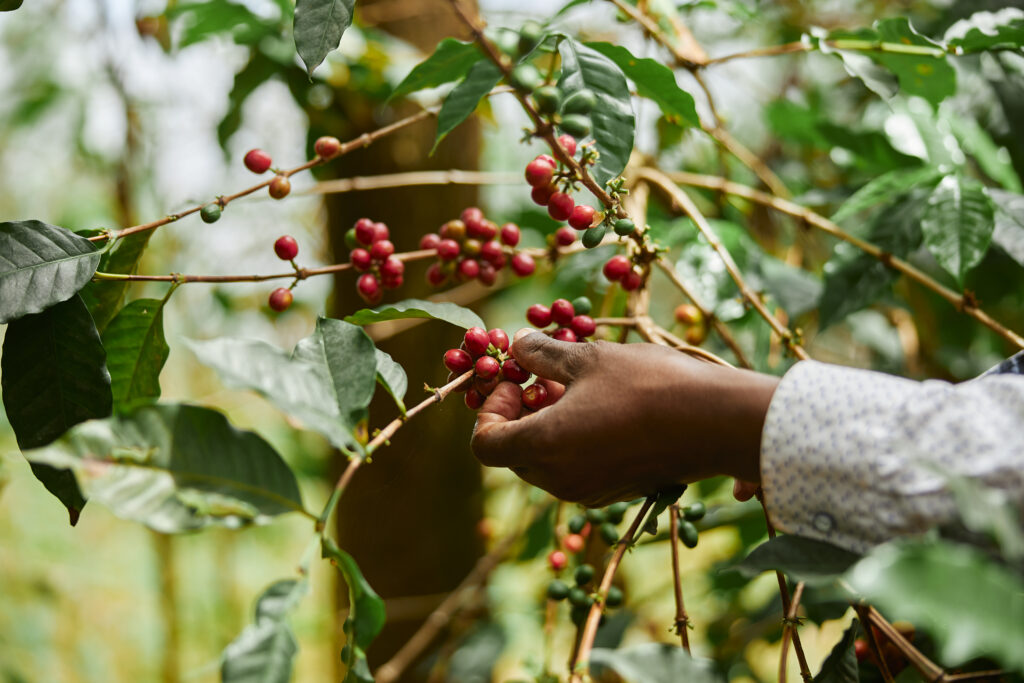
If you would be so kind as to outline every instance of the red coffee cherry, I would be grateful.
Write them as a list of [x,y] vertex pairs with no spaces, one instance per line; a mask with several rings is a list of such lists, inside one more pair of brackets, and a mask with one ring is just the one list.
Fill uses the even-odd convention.
[[555,241],[557,245],[563,247],[568,246],[574,243],[576,239],[576,234],[574,230],[564,225],[555,232]]
[[470,224],[467,224],[467,231],[470,235],[482,241],[487,241],[495,239],[499,232],[499,228],[495,222],[486,219],[474,224],[474,229],[470,231]]
[[501,374],[504,379],[521,385],[530,379],[531,374],[523,368],[513,359],[509,358],[502,363],[501,370]]
[[854,645],[855,655],[858,662],[864,662],[870,655],[870,647],[866,640],[861,638],[855,639]]
[[521,232],[519,227],[513,223],[506,223],[501,227],[500,234],[501,243],[511,247],[517,246],[521,238]]
[[552,334],[552,338],[560,341],[573,343],[578,341],[577,336],[572,329],[565,327],[560,327]]
[[512,257],[511,264],[511,268],[518,276],[523,277],[531,275],[535,270],[535,262],[531,256],[523,252],[519,252]]
[[458,274],[462,279],[469,280],[476,278],[479,275],[480,269],[479,263],[475,260],[467,258],[462,260],[458,263]]
[[341,143],[337,138],[330,136],[324,136],[317,139],[314,145],[314,150],[317,155],[323,159],[330,159],[339,153],[341,149]]
[[386,224],[382,222],[375,222],[373,225],[374,232],[372,240],[374,242],[382,241],[389,239],[389,230]]
[[376,241],[371,245],[370,252],[371,258],[377,262],[382,262],[392,255],[395,250],[393,243],[386,239],[381,239],[383,240]]
[[370,252],[365,249],[359,248],[351,250],[350,257],[350,261],[352,265],[357,271],[362,272],[366,271],[371,267],[372,259]]
[[475,389],[486,396],[490,395],[501,381],[500,376],[496,375],[493,377],[488,379],[484,379],[480,376],[476,375],[473,380],[473,384]]
[[385,259],[383,263],[380,266],[380,273],[382,278],[393,278],[403,276],[405,268],[404,262],[392,256]]
[[531,198],[537,205],[544,206],[548,206],[550,199],[556,193],[556,189],[553,185],[534,187],[531,193]]
[[442,239],[436,249],[438,257],[445,261],[450,261],[456,259],[461,250],[459,243],[451,239]]
[[577,230],[585,230],[590,228],[594,218],[595,212],[594,208],[586,205],[576,205],[573,209],[568,221],[570,225]]
[[575,554],[581,552],[585,545],[585,540],[580,534],[568,534],[563,539],[563,545],[566,549],[568,551]]
[[484,213],[479,207],[468,207],[462,211],[460,218],[463,223],[467,224],[472,221],[477,222],[484,220]]
[[500,370],[500,365],[496,359],[490,356],[482,356],[475,362],[475,371],[477,376],[485,380],[496,378]]
[[577,147],[576,139],[572,136],[567,134],[563,134],[557,138],[560,145],[566,150],[567,154],[571,157],[575,155]]
[[464,396],[464,401],[467,407],[473,410],[477,410],[481,408],[486,399],[486,396],[476,389],[472,388],[467,391]]
[[491,286],[496,282],[497,276],[497,270],[491,263],[483,262],[479,266],[479,271],[477,278],[481,283],[487,286]]
[[419,249],[427,250],[436,249],[441,240],[440,236],[435,233],[427,233],[421,237],[419,244]]
[[473,368],[473,361],[468,352],[462,349],[450,349],[444,353],[444,365],[453,373],[460,375]]
[[404,279],[403,275],[387,276],[381,274],[381,283],[385,289],[392,290],[397,289],[402,286]]
[[357,241],[364,245],[368,246],[372,244],[375,235],[374,222],[367,218],[360,218],[354,225],[355,234]]
[[534,187],[539,187],[547,185],[551,183],[556,169],[554,165],[539,157],[537,157],[526,166],[525,173],[525,178],[528,184]]
[[293,299],[293,294],[289,289],[281,287],[272,291],[269,297],[268,304],[271,309],[277,312],[282,312],[291,306]]
[[380,283],[376,276],[371,273],[361,275],[357,282],[357,289],[362,298],[368,302],[372,302],[379,299],[382,293],[380,287]]
[[596,323],[589,315],[577,315],[572,320],[570,326],[572,330],[578,338],[590,337],[596,332]]
[[429,284],[436,287],[444,283],[447,277],[438,263],[433,263],[428,268],[426,272],[426,279]]
[[482,259],[494,265],[496,261],[501,262],[504,258],[502,248],[499,242],[492,240],[481,245],[479,254]]
[[547,560],[550,568],[557,572],[563,570],[567,566],[568,562],[567,556],[561,551],[556,550],[549,553]]
[[507,352],[510,344],[509,338],[507,334],[503,329],[498,328],[494,328],[488,331],[488,336],[491,344],[501,352],[503,353]]
[[291,261],[297,256],[298,250],[298,245],[296,240],[288,235],[278,237],[274,244],[274,251],[279,258],[286,261]]
[[637,289],[643,284],[643,279],[641,275],[632,269],[624,275],[620,283],[623,289],[627,291],[632,291]]
[[275,199],[282,199],[290,193],[291,187],[289,179],[283,175],[276,175],[269,184],[268,191],[271,197]]
[[547,400],[548,394],[547,390],[543,385],[535,383],[525,388],[522,393],[522,403],[528,408],[535,410],[542,408]]
[[529,323],[537,328],[542,328],[546,327],[551,323],[552,317],[552,312],[550,308],[541,304],[534,304],[527,309],[526,316]]
[[557,299],[551,306],[552,321],[561,326],[566,326],[570,324],[575,315],[575,311],[572,303],[565,299]]
[[630,272],[631,265],[629,259],[623,255],[617,255],[610,258],[605,264],[603,268],[603,273],[608,280],[615,281],[619,281]]
[[471,327],[465,332],[464,339],[464,343],[467,351],[475,358],[485,355],[490,343],[490,338],[486,330],[480,327]]
[[567,220],[571,215],[575,205],[574,200],[570,195],[562,192],[554,192],[547,203],[549,216],[555,220],[560,221]]
[[260,149],[251,149],[244,157],[243,162],[247,169],[256,174],[261,174],[268,170],[272,164],[272,160],[269,154]]
[[538,160],[544,161],[554,167],[557,167],[558,163],[556,159],[552,155],[546,154],[542,154],[535,158]]

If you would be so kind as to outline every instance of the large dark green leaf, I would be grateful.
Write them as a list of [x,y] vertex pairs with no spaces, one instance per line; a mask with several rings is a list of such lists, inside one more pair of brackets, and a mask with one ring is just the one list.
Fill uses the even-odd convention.
[[989,194],[996,206],[995,218],[995,227],[992,238],[993,242],[1024,267],[1024,196],[1018,194],[997,190],[989,190]]
[[972,548],[944,542],[928,543],[916,541],[902,544],[886,544],[876,548],[850,569],[846,576],[848,582],[870,602],[891,618],[910,621],[935,639],[940,662],[953,667],[976,657],[991,657],[1007,669],[1024,674],[1024,583],[1016,576]]
[[253,13],[242,4],[224,0],[204,0],[200,2],[180,3],[171,3],[166,10],[167,19],[179,21],[182,25],[178,47],[183,48],[202,41],[216,35],[227,33],[239,44],[252,44],[277,29],[273,22],[262,18]]
[[817,307],[823,288],[821,279],[806,270],[792,266],[767,254],[760,254],[757,260],[757,274],[764,288],[793,319]]
[[942,180],[929,196],[921,221],[924,242],[941,266],[950,273],[961,283],[969,270],[980,262],[989,248],[994,228],[994,206],[981,184],[956,175],[949,175]]
[[390,96],[389,101],[423,89],[435,87],[458,80],[465,76],[474,64],[485,58],[475,43],[459,41],[451,38],[446,38],[440,42],[432,55],[415,67],[399,84]]
[[[114,280],[89,281],[80,293],[87,305],[99,332],[103,335],[107,326],[121,308],[126,294],[131,282]],[[145,231],[130,235],[120,240],[101,257],[97,270],[110,273],[129,274],[136,273],[139,261],[154,231]]]
[[588,42],[586,45],[612,60],[636,86],[638,92],[641,96],[649,98],[657,104],[669,122],[682,126],[700,127],[701,123],[695,108],[693,97],[679,86],[672,70],[660,62],[649,58],[637,58],[624,47],[605,42]]
[[298,644],[286,619],[288,615],[309,591],[308,579],[282,579],[269,586],[257,601],[254,622],[246,627],[239,636],[226,647],[222,655],[221,676],[222,683],[290,683],[292,675],[294,658],[298,651]]
[[311,76],[315,68],[321,64],[328,54],[339,46],[343,34],[352,23],[355,0],[296,0],[294,16],[294,37],[297,51]]
[[[79,296],[75,296],[40,313],[25,316],[11,323],[5,337],[1,364],[3,403],[20,448],[26,450],[47,445],[78,423],[110,415],[112,407],[111,380],[106,367],[106,355],[86,306]],[[42,463],[32,463],[33,473],[68,509],[73,526],[86,501],[70,471]]]
[[304,510],[294,475],[278,453],[257,434],[234,428],[221,413],[197,406],[166,404],[143,406],[130,413],[79,424],[50,445],[24,453],[30,461],[73,470],[78,483],[88,498],[109,508],[117,515],[167,533],[195,530],[213,524],[231,526],[268,521],[270,516]]
[[425,318],[442,320],[463,328],[467,328],[476,326],[486,328],[485,324],[479,316],[471,310],[449,302],[433,302],[425,300],[407,299],[393,304],[386,304],[375,309],[363,309],[344,318],[345,322],[361,325],[366,325],[393,320],[412,318]]
[[377,381],[392,397],[403,414],[405,413],[404,397],[408,387],[408,380],[404,369],[386,352],[376,349],[377,369]]
[[361,327],[346,322],[328,318],[318,318],[314,335],[301,340],[293,350],[293,358],[314,367],[327,380],[329,388],[341,415],[353,426],[367,419],[367,408],[373,396],[376,384],[377,368],[376,350],[372,341]]
[[858,628],[858,622],[855,618],[842,637],[826,658],[819,673],[813,679],[813,683],[857,683],[859,679],[859,669],[854,645]]
[[590,656],[590,663],[605,666],[613,670],[628,683],[677,683],[682,680],[691,683],[720,683],[724,680],[715,670],[712,662],[708,660],[694,659],[684,650],[678,646],[661,643],[647,643],[624,649],[617,650],[602,648],[593,649]]
[[793,535],[783,535],[769,540],[753,549],[748,556],[738,563],[733,568],[751,577],[768,570],[781,570],[796,579],[812,585],[830,583],[846,571],[859,559],[859,555],[825,542]]
[[5,323],[30,313],[38,313],[55,304],[70,298],[90,280],[100,260],[100,254],[90,241],[69,231],[35,220],[0,223],[0,323]]
[[561,91],[566,95],[585,89],[593,91],[597,98],[597,104],[590,113],[593,137],[600,155],[591,172],[595,180],[603,186],[609,181],[619,176],[625,168],[633,149],[633,142],[635,134],[635,121],[628,84],[622,70],[609,58],[569,37],[563,37],[558,47],[562,62],[562,72],[558,84]]
[[896,169],[875,178],[859,189],[845,201],[831,218],[835,223],[840,223],[859,213],[918,187],[931,189],[941,177],[941,171],[933,166],[925,166],[920,168]]
[[431,154],[445,137],[474,112],[481,99],[494,88],[502,76],[502,72],[493,62],[486,60],[475,63],[464,79],[446,97],[438,114],[437,130]]
[[368,669],[366,658],[366,651],[383,628],[386,618],[383,600],[378,596],[366,580],[355,561],[349,554],[339,548],[331,539],[324,537],[322,541],[322,555],[333,563],[342,574],[349,591],[349,614],[345,622],[344,627],[347,642],[343,654],[343,660],[348,670],[345,680],[346,683],[365,680]]
[[169,353],[163,330],[163,309],[165,300],[151,299],[139,299],[131,302],[120,311],[101,336],[107,355],[107,366],[110,373],[114,404],[118,410],[123,410],[140,401],[160,398],[159,376]]
[[23,0],[0,0],[0,11],[6,12],[9,11],[13,11],[21,7]]
[[218,143],[224,151],[228,151],[227,142],[240,126],[242,121],[242,109],[246,100],[257,88],[279,72],[282,66],[266,55],[259,51],[252,51],[249,60],[241,70],[235,74],[231,90],[228,96],[228,107],[217,128]]
[[949,46],[956,48],[965,54],[993,50],[1020,50],[1024,45],[1024,11],[1017,7],[1008,7],[994,12],[976,12],[966,19],[957,22],[946,31],[945,38]]

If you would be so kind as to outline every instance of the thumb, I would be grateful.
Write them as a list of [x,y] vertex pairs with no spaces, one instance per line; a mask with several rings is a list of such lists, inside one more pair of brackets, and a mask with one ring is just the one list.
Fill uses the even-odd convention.
[[523,368],[541,377],[554,380],[563,384],[569,384],[584,371],[589,364],[595,346],[588,343],[568,342],[558,341],[536,330],[526,329],[517,333],[511,348],[511,354]]

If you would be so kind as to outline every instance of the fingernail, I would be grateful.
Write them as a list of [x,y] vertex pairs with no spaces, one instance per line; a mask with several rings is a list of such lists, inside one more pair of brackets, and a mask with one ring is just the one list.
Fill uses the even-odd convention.
[[530,327],[524,327],[519,330],[515,333],[513,341],[516,341],[524,337],[529,334],[539,332],[535,329]]

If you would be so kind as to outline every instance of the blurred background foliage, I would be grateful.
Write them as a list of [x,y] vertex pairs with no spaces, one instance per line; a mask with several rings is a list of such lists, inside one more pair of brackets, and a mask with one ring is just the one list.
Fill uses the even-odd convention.
[[[246,149],[263,146],[285,167],[309,158],[312,139],[328,133],[346,140],[395,119],[410,104],[384,105],[393,87],[442,35],[463,35],[444,1],[390,0],[360,2],[356,24],[310,80],[293,52],[290,0],[182,2],[38,0],[0,18],[0,216],[37,219],[74,229],[127,225],[158,217],[251,183],[239,160]],[[252,601],[269,582],[292,571],[307,538],[305,520],[286,517],[269,527],[162,537],[89,505],[76,528],[67,526],[66,512],[31,475],[5,422],[0,427],[0,681],[216,681],[219,653],[250,618]],[[830,55],[815,53],[726,63],[707,71],[707,84],[728,129],[774,168],[799,201],[829,214],[859,186],[895,168],[960,168],[993,189],[1019,192],[1024,160],[1024,58],[1013,52],[955,58],[957,92],[936,107],[918,98],[879,99]],[[496,219],[520,222],[528,245],[540,246],[556,225],[530,203],[522,186],[350,193],[321,199],[316,180],[420,168],[474,168],[517,172],[540,148],[514,144],[526,119],[513,103],[497,98],[429,157],[432,123],[296,181],[292,198],[271,208],[262,196],[233,204],[215,228],[190,219],[156,232],[138,270],[147,273],[270,272],[277,262],[269,245],[282,232],[298,237],[304,266],[337,262],[341,232],[363,213],[388,221],[400,252],[476,200]],[[448,403],[405,429],[344,504],[338,533],[388,604],[389,624],[370,660],[382,662],[465,574],[487,543],[516,529],[527,492],[505,471],[481,471],[466,448],[472,416]],[[1008,355],[1006,343],[931,294],[901,279],[891,288],[864,280],[834,293],[830,310],[823,277],[835,244],[761,208],[706,192],[700,201],[746,274],[791,316],[815,358],[918,377],[968,379]],[[181,340],[227,336],[260,338],[287,349],[310,332],[316,315],[355,309],[351,276],[304,280],[288,313],[270,314],[264,284],[183,286],[169,302],[165,325],[172,353],[161,378],[164,397],[219,407],[238,425],[260,431],[293,465],[311,510],[323,503],[339,464],[324,439],[298,429],[256,396],[227,389],[188,352]],[[774,680],[781,631],[775,577],[747,579],[721,569],[765,537],[760,511],[731,501],[729,482],[712,480],[685,494],[739,522],[704,532],[696,550],[685,553],[683,579],[696,653],[727,663],[730,680]],[[542,629],[545,549],[539,546],[499,566],[469,618],[454,622],[445,640],[405,680],[485,681],[537,675],[546,655],[564,662],[574,632],[564,617],[546,649]],[[921,34],[935,36],[975,11],[1007,7],[993,0],[811,1],[692,0],[673,3],[711,56],[797,40],[812,27],[857,29],[885,17],[908,17]],[[757,316],[744,309],[710,248],[689,224],[655,200],[648,214],[654,233],[764,371],[782,374],[791,362]],[[667,542],[646,542],[628,557],[620,574],[627,607],[610,618],[599,644],[669,641],[674,610]],[[605,293],[600,249],[473,302],[489,324],[515,330],[530,303]],[[338,637],[345,608],[333,568],[314,564],[313,593],[293,619],[301,646],[295,681],[338,680]],[[639,101],[637,148],[665,168],[721,174],[753,184],[750,171],[721,156],[708,137],[665,121],[650,101]],[[963,285],[1012,330],[1024,328],[1023,245],[1004,233]],[[581,3],[557,20],[571,32],[629,46],[636,55],[665,58],[606,2]],[[412,386],[443,381],[440,352],[457,343],[457,331],[424,326],[387,347],[408,369]],[[844,605],[822,599],[800,631],[814,671],[852,619]],[[527,18],[550,17],[556,7],[538,0],[480,0],[490,23],[518,27]],[[883,239],[906,229],[887,206],[843,220],[845,229]],[[652,314],[667,325],[679,296],[664,278],[654,277]],[[922,248],[910,260],[947,284],[957,285]],[[707,104],[689,73],[678,76],[707,118]],[[164,295],[162,286],[137,285],[131,297]],[[376,425],[394,412],[375,403]],[[433,104],[439,93],[428,90],[416,100]],[[401,297],[427,293],[415,283]]]

